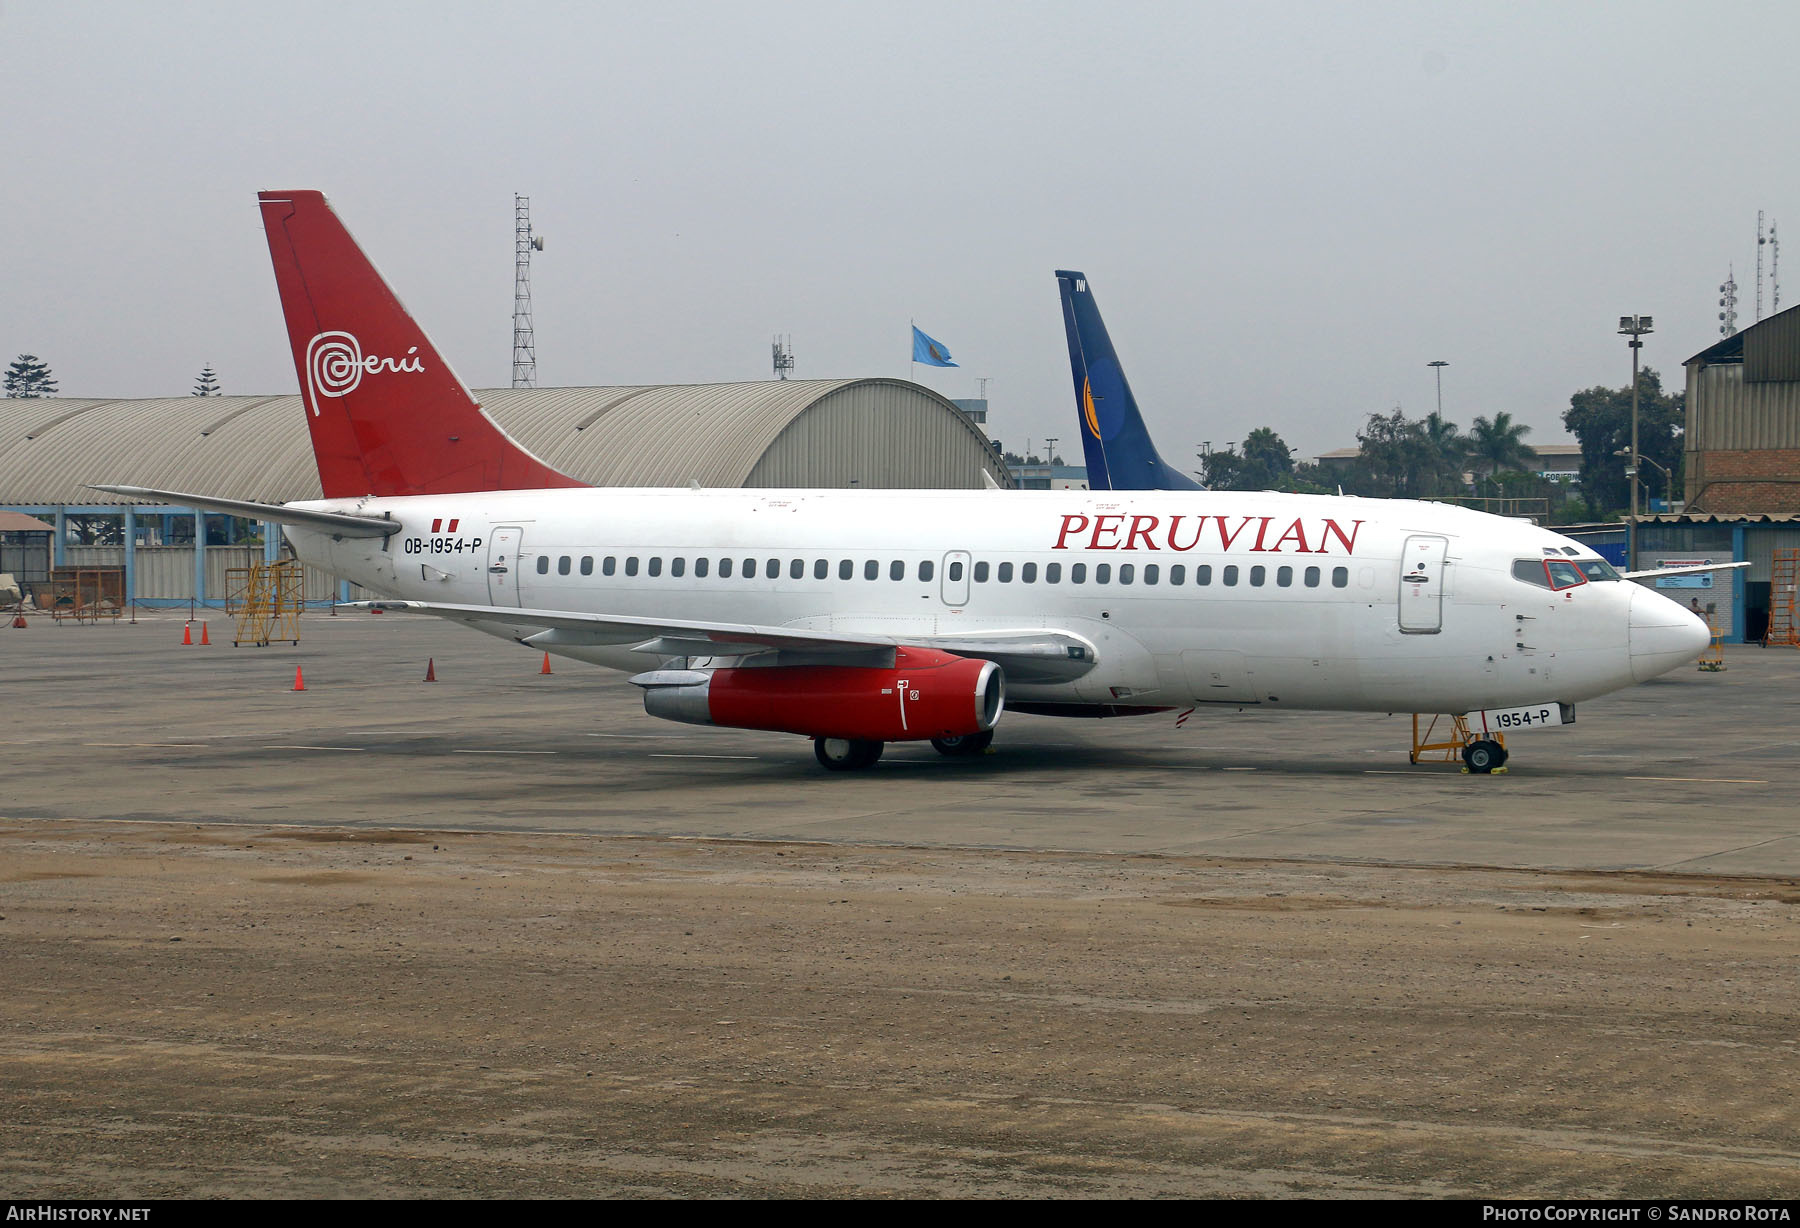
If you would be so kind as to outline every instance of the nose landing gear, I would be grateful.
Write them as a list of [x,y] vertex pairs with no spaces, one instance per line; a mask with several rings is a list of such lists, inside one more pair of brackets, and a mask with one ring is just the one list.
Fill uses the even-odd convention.
[[1489,774],[1504,767],[1508,755],[1503,745],[1497,741],[1486,739],[1481,739],[1467,743],[1462,752],[1462,757],[1468,772],[1476,774]]

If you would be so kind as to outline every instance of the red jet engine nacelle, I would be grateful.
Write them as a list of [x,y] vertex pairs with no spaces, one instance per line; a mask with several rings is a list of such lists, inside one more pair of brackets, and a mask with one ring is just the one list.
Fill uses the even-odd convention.
[[812,665],[654,671],[631,680],[645,688],[645,710],[652,716],[683,722],[875,742],[906,741],[971,735],[993,729],[1004,707],[1004,675],[998,664],[927,649],[897,647],[893,667]]

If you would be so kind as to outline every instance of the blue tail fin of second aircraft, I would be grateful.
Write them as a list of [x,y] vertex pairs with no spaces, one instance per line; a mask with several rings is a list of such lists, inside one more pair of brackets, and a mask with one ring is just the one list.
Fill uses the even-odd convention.
[[1084,274],[1060,269],[1056,272],[1061,298],[1078,413],[1078,425],[1084,448],[1090,489],[1132,490],[1137,489],[1185,490],[1202,489],[1196,481],[1164,461],[1149,436]]

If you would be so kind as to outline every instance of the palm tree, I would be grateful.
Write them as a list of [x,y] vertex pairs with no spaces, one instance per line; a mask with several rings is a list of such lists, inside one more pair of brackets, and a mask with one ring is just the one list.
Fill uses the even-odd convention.
[[1455,423],[1447,421],[1434,411],[1426,416],[1421,424],[1421,434],[1427,448],[1427,463],[1431,468],[1431,484],[1435,489],[1430,493],[1443,493],[1447,490],[1461,491],[1463,487],[1462,473],[1471,451],[1471,439],[1461,433]]
[[1483,472],[1490,477],[1503,470],[1527,470],[1527,462],[1536,458],[1535,450],[1523,443],[1522,437],[1532,429],[1527,425],[1512,422],[1509,412],[1500,411],[1491,422],[1484,417],[1474,418],[1468,438],[1472,462],[1479,477]]

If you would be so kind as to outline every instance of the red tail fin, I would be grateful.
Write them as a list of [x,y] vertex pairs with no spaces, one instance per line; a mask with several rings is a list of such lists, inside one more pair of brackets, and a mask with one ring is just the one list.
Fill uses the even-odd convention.
[[260,192],[259,201],[325,496],[427,494],[580,486],[522,449],[489,418],[384,281],[318,191]]

